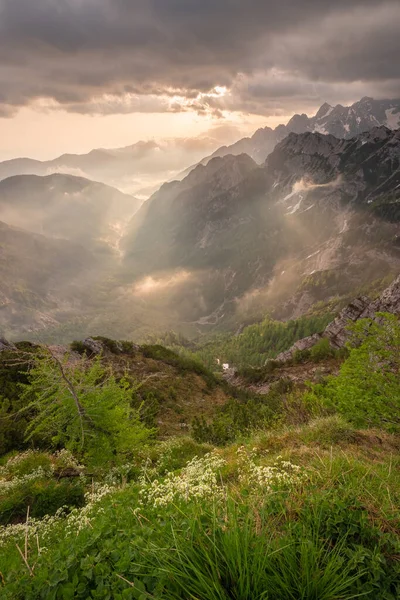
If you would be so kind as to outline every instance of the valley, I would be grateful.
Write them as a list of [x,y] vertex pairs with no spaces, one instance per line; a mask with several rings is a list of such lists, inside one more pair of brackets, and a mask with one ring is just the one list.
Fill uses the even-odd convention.
[[[62,157],[53,164],[20,160],[0,164],[0,311],[0,596],[6,600],[191,598],[201,600],[340,600],[363,597],[373,600],[395,600],[400,594],[399,550],[400,317],[400,130],[396,128],[399,102],[365,98],[347,107],[323,104],[315,116],[296,115],[285,125],[264,129],[203,159],[144,199],[120,190],[138,147]],[[66,172],[66,167],[94,176],[97,180]]]

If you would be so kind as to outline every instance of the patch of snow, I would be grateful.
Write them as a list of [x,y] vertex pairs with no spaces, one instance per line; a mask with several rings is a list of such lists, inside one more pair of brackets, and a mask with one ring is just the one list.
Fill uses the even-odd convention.
[[284,269],[281,273],[282,276],[285,272],[285,271]]
[[313,253],[306,257],[306,260],[320,253],[320,250],[317,250],[317,251]]
[[349,133],[350,129],[350,127],[348,123],[345,123],[343,126],[346,132]]
[[286,196],[285,196],[283,200],[285,201],[289,199],[297,193],[297,191],[295,190],[293,191]]
[[356,120],[357,124],[360,124],[361,120],[362,119],[358,116],[357,118],[356,116]]
[[347,226],[348,222],[346,218],[344,221],[344,222],[343,226],[340,232],[340,234],[345,233],[343,232],[347,231]]
[[299,214],[303,214],[303,213],[308,211],[316,205],[314,204],[313,204],[309,206],[299,213]]
[[274,189],[278,186],[279,182],[277,181],[273,184],[272,189]]
[[327,135],[328,133],[324,126],[316,124],[314,128],[314,132],[320,133],[321,134]]
[[299,195],[299,200],[296,205],[293,206],[292,209],[287,212],[286,215],[290,215],[295,213],[300,208],[303,198],[303,196],[301,195]]
[[388,128],[392,129],[396,129],[399,127],[400,123],[400,113],[398,110],[395,114],[394,112],[397,108],[390,108],[385,111],[386,117],[386,124]]

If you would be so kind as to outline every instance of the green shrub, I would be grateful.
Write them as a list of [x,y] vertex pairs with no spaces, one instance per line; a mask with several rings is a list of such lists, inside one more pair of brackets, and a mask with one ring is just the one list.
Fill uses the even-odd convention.
[[158,360],[170,365],[182,372],[193,372],[203,377],[209,387],[214,387],[218,381],[216,377],[196,358],[177,354],[171,350],[159,345],[146,345],[141,347],[141,350],[146,357],[154,360]]
[[74,340],[70,345],[71,350],[81,355],[84,355],[88,353],[88,348],[84,345],[82,341]]
[[[14,450],[22,450],[27,447],[25,440],[25,432],[29,422],[35,413],[34,407],[30,411],[26,410],[29,403],[22,396],[22,385],[29,384],[29,370],[38,349],[33,344],[20,342],[18,351],[4,351],[0,353],[0,456]],[[38,446],[41,442],[36,438],[35,442]]]
[[63,506],[82,506],[84,502],[84,480],[78,477],[82,472],[82,468],[68,451],[63,450],[53,455],[43,452],[29,450],[23,453],[11,456],[0,469],[0,524],[22,521],[25,517],[29,506],[31,517],[40,518],[48,514],[52,515]]
[[9,458],[6,463],[5,466],[0,469],[0,475],[7,476],[8,478],[13,477],[20,477],[27,475],[40,468],[48,472],[52,466],[52,457],[48,453],[29,450],[23,453],[15,455]]
[[321,338],[310,350],[310,357],[312,361],[317,362],[334,356],[335,352],[333,348],[331,348],[329,340],[326,338]]
[[44,478],[24,483],[5,495],[1,494],[1,487],[0,490],[0,524],[5,525],[9,523],[21,522],[25,520],[28,508],[30,516],[34,518],[41,518],[47,515],[54,515],[61,507],[82,507],[85,502],[84,489],[83,482],[64,479],[60,481]]
[[393,315],[381,313],[377,322],[367,319],[360,320],[352,328],[356,347],[351,348],[349,356],[342,365],[338,376],[330,378],[326,385],[315,385],[312,389],[312,393],[330,407],[340,412],[351,422],[358,426],[379,426],[394,432],[400,431],[400,352],[400,323],[397,317]]

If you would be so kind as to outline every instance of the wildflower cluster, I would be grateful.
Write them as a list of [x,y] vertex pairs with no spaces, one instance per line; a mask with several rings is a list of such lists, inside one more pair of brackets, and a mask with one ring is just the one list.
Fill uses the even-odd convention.
[[[17,542],[27,537],[28,542],[36,544],[40,535],[40,544],[45,543],[47,538],[53,533],[55,525],[57,525],[65,516],[65,509],[61,508],[53,515],[46,515],[41,519],[29,518],[26,523],[22,523],[4,526],[0,526],[0,548],[6,545],[10,542]],[[43,551],[44,547],[40,546],[41,551]]]
[[11,457],[7,461],[5,465],[0,467],[0,478],[9,478],[15,475],[21,474],[25,472],[33,471],[36,466],[50,465],[50,459],[47,455],[34,450],[29,450]]
[[275,486],[294,485],[305,479],[305,475],[300,466],[294,464],[289,461],[284,460],[279,455],[273,465],[267,466],[257,465],[254,460],[256,452],[255,449],[249,452],[242,446],[237,449],[239,468],[239,480],[242,484],[258,490],[262,488],[263,491],[269,493]]
[[81,471],[85,468],[78,462],[70,451],[66,449],[62,449],[54,453],[53,458],[55,462],[59,468],[72,468],[77,471]]
[[115,492],[117,488],[106,484],[104,485],[98,484],[93,486],[92,490],[85,494],[86,505],[80,509],[75,508],[70,512],[66,518],[65,527],[65,535],[78,535],[81,530],[91,526],[91,520],[103,510],[97,506],[103,498]]
[[27,537],[28,541],[43,550],[42,546],[46,541],[54,532],[57,525],[63,523],[63,538],[67,535],[78,535],[79,532],[86,527],[90,527],[92,519],[103,510],[97,506],[104,497],[116,491],[116,488],[108,485],[98,485],[93,486],[91,490],[85,494],[86,505],[82,509],[75,508],[68,513],[66,507],[61,508],[53,515],[47,515],[40,519],[29,518],[26,523],[22,523],[13,525],[0,526],[0,548],[11,542],[17,542]]
[[20,477],[16,476],[9,480],[5,479],[0,479],[0,495],[3,495],[18,488],[23,486],[28,483],[31,483],[36,480],[47,478],[52,476],[53,472],[52,466],[45,470],[43,467],[38,467],[36,470]]
[[174,502],[181,501],[188,502],[192,500],[206,499],[220,499],[223,495],[223,489],[219,483],[218,473],[225,464],[225,460],[215,453],[209,453],[202,458],[194,457],[182,470],[180,474],[168,473],[164,481],[155,480],[147,483],[144,475],[141,479],[141,483],[140,498],[142,503],[152,504],[156,507],[162,507]]
[[129,476],[135,466],[131,463],[126,463],[126,464],[114,467],[108,471],[104,479],[105,483],[111,486],[117,486],[121,484],[123,485],[127,483]]

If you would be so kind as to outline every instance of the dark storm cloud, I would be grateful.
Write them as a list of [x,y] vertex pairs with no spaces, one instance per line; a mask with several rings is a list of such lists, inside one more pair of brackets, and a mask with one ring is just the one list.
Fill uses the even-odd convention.
[[[53,98],[69,110],[83,113],[150,112],[189,110],[219,114],[225,109],[271,114],[284,110],[298,109],[298,101],[312,104],[316,99],[351,98],[360,90],[365,93],[400,95],[399,83],[400,75],[399,54],[400,0],[381,2],[374,0],[245,0],[0,0],[0,115],[13,114],[13,107],[25,105],[39,97]],[[208,94],[216,86],[226,86],[231,92],[224,100]],[[167,102],[171,96],[181,96],[185,101]]]

